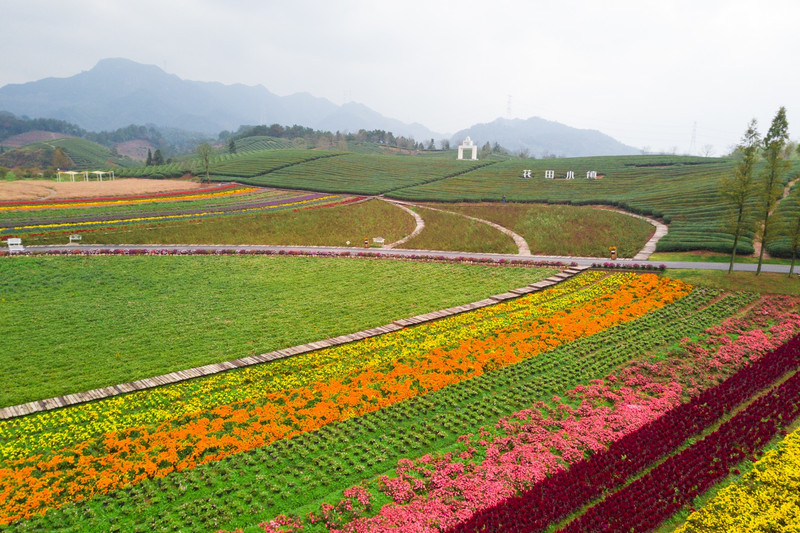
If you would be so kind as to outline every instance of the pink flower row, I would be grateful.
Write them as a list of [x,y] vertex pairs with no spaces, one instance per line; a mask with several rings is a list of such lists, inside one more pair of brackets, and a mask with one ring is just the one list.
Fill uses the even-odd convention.
[[[664,413],[682,413],[681,397],[687,393],[696,396],[711,383],[719,383],[748,361],[754,361],[787,341],[800,330],[800,316],[783,311],[793,305],[782,297],[760,300],[745,318],[727,320],[717,327],[709,329],[697,342],[683,341],[679,356],[656,362],[631,364],[617,374],[579,386],[567,393],[570,405],[555,396],[552,403],[537,403],[531,408],[502,419],[494,427],[460,439],[461,446],[457,451],[434,457],[427,455],[413,461],[406,459],[399,461],[394,477],[380,477],[377,488],[394,500],[371,518],[371,494],[365,487],[352,487],[349,494],[357,494],[306,518],[313,522],[323,521],[330,531],[435,531],[473,524],[489,509],[502,508],[518,494],[550,487],[557,475],[578,475],[583,467],[572,466],[567,472],[564,465],[581,465],[589,454],[593,465],[608,459],[606,450],[610,443],[616,450],[628,435],[650,435],[640,444],[639,452],[629,452],[626,466],[638,469],[674,447],[674,443],[663,441],[667,448],[641,453],[653,442],[661,442],[644,429],[658,423]],[[593,491],[624,478],[626,470],[616,465],[601,476],[595,471],[589,480],[567,482],[561,492],[578,496],[583,502]],[[550,488],[541,493],[549,496],[539,500],[536,508],[545,510],[536,523],[546,524],[569,511],[553,502],[569,502]],[[265,532],[295,531],[303,521],[282,516],[261,525]],[[707,421],[696,426],[689,424],[688,432],[696,432],[708,425]],[[722,414],[718,408],[707,413],[712,421]],[[570,509],[578,504],[573,502],[565,506]],[[636,454],[640,461],[631,461]]]
[[[537,531],[573,512],[663,456],[772,383],[800,363],[800,336],[738,372],[728,379],[612,444],[607,450],[576,463],[520,495],[477,514],[451,531],[456,532],[503,529]],[[797,415],[800,405],[789,399],[800,390],[800,375],[794,377],[771,395],[761,398],[704,440],[702,446],[694,446],[671,458],[640,480],[615,493],[601,504],[592,507],[568,527],[566,531],[627,531],[653,528],[723,475],[738,461],[744,458],[742,449],[752,452],[759,443],[764,444],[778,429],[775,419],[782,418],[787,423]],[[672,487],[686,485],[676,500]],[[719,463],[711,467],[716,456]]]

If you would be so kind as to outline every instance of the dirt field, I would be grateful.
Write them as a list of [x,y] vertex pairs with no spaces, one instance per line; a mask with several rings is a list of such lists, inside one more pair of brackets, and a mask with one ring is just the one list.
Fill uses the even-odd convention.
[[0,201],[18,201],[52,199],[67,199],[146,194],[161,192],[192,190],[200,188],[201,184],[196,182],[180,180],[154,180],[131,178],[109,181],[92,181],[60,182],[45,180],[24,180],[4,182],[0,182]]

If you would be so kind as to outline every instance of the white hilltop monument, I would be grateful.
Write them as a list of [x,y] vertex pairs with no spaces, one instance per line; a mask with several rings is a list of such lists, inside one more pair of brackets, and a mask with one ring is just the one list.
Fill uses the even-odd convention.
[[464,149],[471,149],[472,152],[471,157],[472,160],[477,160],[477,147],[474,143],[468,135],[463,142],[458,148],[458,160],[464,160]]

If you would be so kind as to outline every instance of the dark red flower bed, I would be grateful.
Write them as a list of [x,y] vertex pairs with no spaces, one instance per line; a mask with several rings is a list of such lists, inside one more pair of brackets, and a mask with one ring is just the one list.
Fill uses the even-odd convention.
[[[800,336],[795,338],[744,368],[719,385],[706,391],[611,445],[606,452],[596,454],[542,481],[524,493],[474,515],[469,520],[450,530],[454,532],[490,531],[538,531],[578,510],[592,500],[622,484],[626,479],[647,467],[698,433],[800,364]],[[564,531],[623,531],[653,528],[727,474],[729,469],[764,445],[785,425],[792,421],[800,410],[800,374],[795,374],[783,384],[757,400],[710,435],[659,465],[640,479],[612,495],[566,527]]]

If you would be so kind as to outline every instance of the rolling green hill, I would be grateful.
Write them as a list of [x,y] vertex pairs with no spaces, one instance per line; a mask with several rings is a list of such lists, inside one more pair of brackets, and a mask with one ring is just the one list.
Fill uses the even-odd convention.
[[[669,234],[659,242],[658,251],[707,250],[726,253],[732,249],[732,238],[723,227],[726,217],[725,207],[719,199],[718,183],[720,178],[733,172],[736,159],[665,155],[611,156],[583,158],[527,159],[510,158],[473,161],[457,161],[454,152],[430,152],[423,155],[359,153],[326,150],[278,149],[264,149],[218,156],[211,164],[212,180],[233,181],[262,186],[355,194],[383,194],[396,199],[415,201],[453,202],[502,201],[584,205],[596,204],[614,206],[639,214],[657,217],[669,224]],[[169,166],[128,170],[132,176],[179,176],[192,167],[190,161]],[[744,235],[738,246],[739,253],[753,253],[753,233]],[[786,183],[800,173],[800,161],[793,161],[791,169],[784,177]],[[779,209],[782,218],[790,217],[797,209],[788,205]],[[545,170],[553,170],[557,179],[544,179]],[[597,171],[598,179],[586,179],[587,171]],[[563,179],[569,170],[574,172],[575,180]],[[532,170],[532,178],[522,178],[525,169]],[[265,140],[254,137],[253,146]]]
[[[597,204],[616,206],[635,213],[659,217],[669,224],[669,234],[658,243],[658,251],[707,250],[729,252],[732,246],[732,237],[721,228],[725,218],[725,207],[719,199],[718,184],[720,177],[731,173],[736,163],[733,159],[678,156],[614,156],[604,157],[539,160],[508,160],[451,178],[391,192],[387,195],[400,199],[420,201],[501,201],[504,196],[510,201],[584,205]],[[739,253],[753,253],[752,233],[739,243]],[[544,179],[545,170],[554,170],[557,178],[565,176],[568,171],[575,172],[575,179]],[[787,181],[800,172],[800,165],[796,161],[783,179]],[[599,180],[586,179],[586,171],[598,172]],[[532,169],[533,178],[522,178],[523,169]],[[756,175],[761,171],[757,166]]]
[[73,137],[68,137],[32,143],[0,154],[0,165],[11,168],[18,167],[26,167],[47,168],[55,166],[63,166],[54,162],[54,156],[57,149],[61,148],[69,159],[71,163],[62,168],[81,170],[104,169],[114,167],[124,167],[133,166],[138,164],[129,158],[120,156],[102,145],[84,139]]

